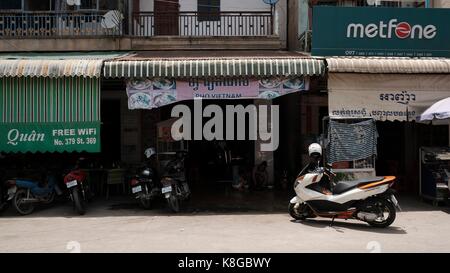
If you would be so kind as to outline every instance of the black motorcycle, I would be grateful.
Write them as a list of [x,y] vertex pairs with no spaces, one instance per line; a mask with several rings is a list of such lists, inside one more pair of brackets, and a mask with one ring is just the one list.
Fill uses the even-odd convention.
[[130,184],[132,193],[139,202],[141,206],[145,209],[150,209],[152,201],[159,196],[161,196],[161,191],[160,187],[158,187],[156,179],[154,170],[149,167],[144,167],[140,173],[136,175],[130,180]]
[[179,151],[176,158],[168,163],[165,168],[163,177],[161,181],[162,187],[161,192],[164,196],[167,201],[169,208],[174,212],[180,212],[180,202],[184,201],[189,199],[191,194],[189,186],[186,180],[185,168],[184,164],[185,160],[185,153]]

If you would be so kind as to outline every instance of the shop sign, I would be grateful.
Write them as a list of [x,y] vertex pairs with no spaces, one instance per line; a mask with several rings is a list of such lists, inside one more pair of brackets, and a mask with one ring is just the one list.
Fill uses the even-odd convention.
[[417,8],[411,9],[362,7],[319,7],[314,7],[313,24],[312,55],[329,56],[380,56],[403,57],[450,57],[450,51],[450,26],[447,21],[450,16],[450,9],[423,9]]
[[435,102],[448,97],[448,91],[405,91],[407,90],[387,92],[385,91],[349,90],[329,90],[329,113],[330,117],[341,118],[373,118],[377,120],[386,120],[413,121],[419,116],[431,105]]
[[309,89],[309,82],[308,77],[298,76],[294,77],[270,77],[262,79],[238,78],[216,78],[212,79],[204,78],[191,78],[187,80],[176,80],[172,78],[156,79],[132,79],[127,82],[128,105],[129,109],[150,109],[159,107],[179,101],[190,100],[197,98],[208,99],[272,99],[290,93]]
[[100,122],[78,122],[74,123],[0,123],[0,151],[5,152],[73,152],[73,151],[100,152]]

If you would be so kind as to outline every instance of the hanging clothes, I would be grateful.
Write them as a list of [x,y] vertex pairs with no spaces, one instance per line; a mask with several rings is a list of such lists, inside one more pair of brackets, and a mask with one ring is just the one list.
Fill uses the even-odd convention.
[[327,153],[328,161],[331,163],[345,161],[361,160],[377,154],[377,141],[378,135],[375,121],[371,120],[350,124],[330,120],[328,131]]

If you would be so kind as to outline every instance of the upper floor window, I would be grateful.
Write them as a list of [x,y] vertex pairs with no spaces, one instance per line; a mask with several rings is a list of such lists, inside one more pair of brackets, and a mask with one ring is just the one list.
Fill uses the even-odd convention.
[[21,10],[22,8],[22,0],[1,0],[0,3],[0,10]]
[[198,20],[201,21],[219,21],[220,19],[220,0],[199,0],[197,1],[198,7]]

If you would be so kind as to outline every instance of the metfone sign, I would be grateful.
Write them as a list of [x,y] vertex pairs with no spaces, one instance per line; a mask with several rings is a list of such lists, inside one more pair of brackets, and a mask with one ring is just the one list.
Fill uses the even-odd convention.
[[450,9],[395,8],[357,7],[319,7],[314,7],[313,18],[313,29],[312,54],[320,56],[380,56],[403,57],[450,57],[450,26],[448,22],[450,15]]

